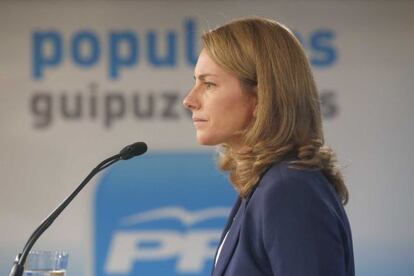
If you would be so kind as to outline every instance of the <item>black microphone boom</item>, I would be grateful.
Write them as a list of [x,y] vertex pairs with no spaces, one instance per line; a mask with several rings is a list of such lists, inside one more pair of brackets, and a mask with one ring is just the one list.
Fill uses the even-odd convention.
[[119,154],[117,154],[106,159],[99,164],[95,167],[75,190],[72,194],[67,197],[39,226],[31,235],[25,245],[22,252],[17,255],[12,268],[10,272],[9,276],[22,276],[23,274],[25,261],[30,251],[34,244],[37,240],[42,234],[54,221],[84,187],[97,173],[111,165],[120,160],[127,160],[132,158],[136,156],[144,154],[147,150],[147,145],[143,142],[137,142],[127,146],[121,150]]

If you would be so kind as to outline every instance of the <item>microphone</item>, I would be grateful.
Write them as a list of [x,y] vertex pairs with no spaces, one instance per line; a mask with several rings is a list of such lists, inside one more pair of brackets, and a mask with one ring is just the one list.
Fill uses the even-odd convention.
[[19,253],[16,257],[11,270],[8,276],[23,276],[24,267],[27,257],[30,251],[34,244],[43,233],[54,221],[84,187],[97,173],[106,168],[110,166],[116,162],[120,160],[127,160],[140,155],[144,154],[148,149],[146,143],[142,142],[137,142],[127,146],[122,149],[119,154],[114,155],[106,159],[99,164],[94,168],[74,191],[43,221],[31,235],[25,245],[21,253]]
[[122,161],[123,160],[127,160],[135,156],[141,155],[147,151],[147,145],[143,142],[136,142],[136,143],[129,145],[125,147],[120,151]]

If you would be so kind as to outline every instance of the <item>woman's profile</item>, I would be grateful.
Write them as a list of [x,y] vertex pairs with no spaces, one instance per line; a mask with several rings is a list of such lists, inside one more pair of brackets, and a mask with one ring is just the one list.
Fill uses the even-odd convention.
[[213,275],[230,275],[325,276],[354,276],[354,266],[351,230],[344,208],[349,196],[333,152],[325,143],[323,134],[320,107],[317,90],[307,58],[299,42],[289,29],[275,21],[261,18],[246,18],[234,21],[207,32],[202,37],[202,47],[194,72],[195,84],[184,100],[184,105],[192,111],[197,140],[201,145],[220,145],[218,167],[229,173],[230,180],[239,195],[224,231],[214,261]]

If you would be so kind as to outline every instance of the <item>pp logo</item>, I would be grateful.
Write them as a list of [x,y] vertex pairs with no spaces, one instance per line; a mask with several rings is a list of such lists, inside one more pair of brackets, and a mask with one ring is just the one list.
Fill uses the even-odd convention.
[[209,275],[222,229],[230,210],[231,205],[235,199],[235,195],[225,176],[220,174],[215,167],[212,156],[208,154],[157,154],[121,163],[108,172],[99,184],[96,196],[95,225],[95,275]]
[[[177,257],[177,261],[175,271],[182,273],[198,273],[202,271],[205,263],[214,255],[215,248],[210,245],[219,240],[221,232],[216,230],[203,230],[189,231],[185,233],[168,230],[160,230],[156,231],[120,231],[115,234],[111,244],[105,269],[108,274],[113,273],[128,273],[131,269],[134,262],[138,260],[161,260],[169,258]],[[157,209],[128,217],[122,220],[123,224],[127,225],[159,219],[176,219],[180,221],[188,227],[208,219],[218,217],[226,218],[229,212],[229,208],[212,208],[192,213],[185,210],[179,207],[172,207]],[[141,246],[149,242],[157,243],[157,247],[149,247]]]

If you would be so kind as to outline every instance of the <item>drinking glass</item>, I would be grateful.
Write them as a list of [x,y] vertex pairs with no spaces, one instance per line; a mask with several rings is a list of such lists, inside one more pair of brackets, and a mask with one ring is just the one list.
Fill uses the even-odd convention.
[[58,251],[41,251],[37,250],[29,252],[25,265],[24,276],[65,276],[68,262],[68,255],[66,252]]

